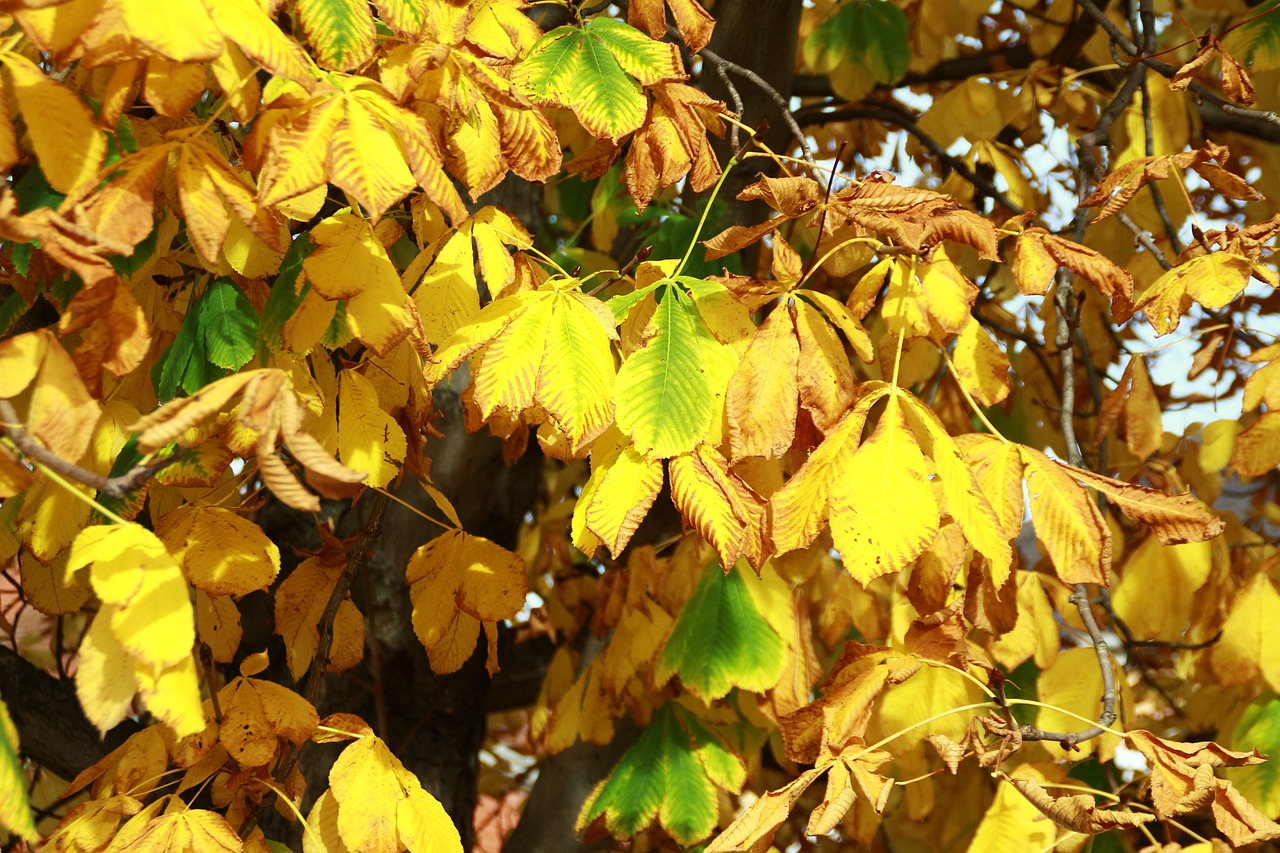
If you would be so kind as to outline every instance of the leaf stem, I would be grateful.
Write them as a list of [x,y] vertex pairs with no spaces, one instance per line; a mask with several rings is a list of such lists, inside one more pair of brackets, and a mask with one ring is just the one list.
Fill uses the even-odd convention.
[[[956,382],[959,389],[976,416],[991,434],[999,438],[1009,444],[1009,439],[1002,434],[990,421],[965,387],[949,354],[943,346],[939,350],[949,371]],[[976,317],[973,322],[977,322]]]

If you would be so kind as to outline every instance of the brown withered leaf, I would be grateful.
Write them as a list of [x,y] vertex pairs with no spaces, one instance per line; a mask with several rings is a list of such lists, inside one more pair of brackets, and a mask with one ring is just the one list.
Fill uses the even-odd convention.
[[1200,149],[1177,154],[1139,158],[1121,165],[1103,179],[1089,196],[1081,202],[1081,207],[1099,207],[1099,213],[1092,222],[1097,222],[1116,213],[1128,204],[1142,187],[1154,180],[1168,179],[1176,169],[1192,169],[1208,182],[1215,191],[1229,198],[1248,201],[1261,199],[1262,195],[1239,176],[1224,169],[1229,153],[1226,147],[1210,141]]
[[1131,746],[1146,757],[1150,771],[1149,783],[1154,807],[1160,817],[1174,817],[1194,811],[1215,799],[1219,782],[1214,775],[1214,768],[1249,766],[1262,763],[1265,759],[1256,749],[1249,753],[1230,751],[1213,742],[1180,743],[1160,738],[1148,731],[1139,729],[1128,732],[1126,736]]
[[625,176],[628,189],[638,211],[642,212],[659,191],[679,181],[688,175],[691,188],[700,192],[714,185],[721,175],[721,169],[707,137],[708,133],[723,137],[724,124],[720,117],[725,109],[724,103],[709,97],[696,88],[680,83],[659,83],[648,89],[653,98],[645,123],[633,137],[626,161]]
[[1091,284],[1110,299],[1130,303],[1133,295],[1133,279],[1128,273],[1098,251],[1053,234],[1036,225],[1020,233],[1015,246],[1013,272],[1019,288],[1026,295],[1043,295],[1051,284],[1058,267],[1064,267]]
[[923,666],[919,661],[886,647],[861,644],[850,640],[821,689],[821,698],[779,720],[788,758],[803,763],[814,763],[822,752],[839,752],[848,744],[861,739],[870,721],[872,707],[877,697],[887,686],[904,682]]
[[936,751],[940,759],[952,775],[957,774],[960,761],[964,758],[966,750],[964,744],[956,742],[946,735],[939,733],[927,734],[926,739]]
[[893,787],[893,781],[874,772],[881,765],[894,757],[884,750],[867,751],[861,743],[850,744],[830,766],[827,778],[827,788],[822,802],[812,811],[805,834],[817,836],[825,835],[837,827],[861,793],[877,814],[882,814]]
[[1127,483],[1070,466],[1064,466],[1079,480],[1106,496],[1109,502],[1128,518],[1148,525],[1163,544],[1168,545],[1205,541],[1219,535],[1225,528],[1225,524],[1217,514],[1202,502],[1190,494],[1171,495],[1143,486]]
[[969,654],[967,639],[968,629],[962,614],[965,600],[957,598],[951,605],[914,621],[908,628],[904,641],[904,648],[912,655],[926,659],[942,661],[962,669],[968,666]]
[[1231,100],[1251,107],[1256,101],[1256,91],[1246,70],[1224,47],[1216,35],[1211,32],[1206,32],[1201,36],[1200,45],[1194,57],[1180,68],[1170,80],[1169,88],[1176,91],[1186,91],[1197,74],[1208,66],[1216,55],[1221,58],[1221,77],[1224,91]]
[[843,218],[873,232],[889,238],[895,243],[922,253],[935,247],[944,239],[963,243],[975,249],[982,259],[998,261],[998,239],[994,225],[984,218],[963,208],[949,196],[929,190],[898,185],[884,181],[862,181],[854,183],[837,193],[831,200],[827,227],[838,228]]
[[697,0],[632,0],[628,7],[628,24],[646,32],[654,39],[661,40],[667,35],[666,7],[670,8],[673,19],[683,41],[693,53],[699,52],[709,42],[716,22]]
[[1085,794],[1055,798],[1033,780],[1008,777],[1007,781],[1043,814],[1059,826],[1084,834],[1095,834],[1121,828],[1141,825],[1154,820],[1154,816],[1125,810],[1109,810],[1099,809],[1092,796]]
[[1241,795],[1239,791],[1228,781],[1218,779],[1211,808],[1217,826],[1235,847],[1276,839],[1280,838],[1280,826]]

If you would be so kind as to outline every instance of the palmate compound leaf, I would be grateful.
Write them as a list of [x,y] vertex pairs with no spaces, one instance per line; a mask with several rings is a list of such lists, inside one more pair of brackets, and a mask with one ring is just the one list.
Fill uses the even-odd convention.
[[911,55],[908,39],[908,22],[903,10],[888,0],[854,0],[840,8],[817,27],[804,43],[803,51],[806,64],[821,72],[831,71],[833,84],[838,92],[852,99],[860,99],[877,83],[895,83],[906,73]]
[[[397,853],[406,849],[412,853],[462,853],[461,838],[441,803],[423,789],[416,775],[410,773],[380,739],[367,734],[346,746],[329,772],[330,787],[317,801],[309,817],[309,823],[318,828],[321,845],[304,834],[304,850],[329,853],[343,849],[365,853]],[[322,842],[330,839],[338,841],[341,846]]]
[[1144,486],[1128,483],[1062,464],[1037,450],[989,436],[967,436],[961,444],[964,456],[976,468],[976,480],[992,506],[1004,535],[1021,527],[1023,512],[1020,482],[1024,477],[1037,538],[1052,561],[1059,577],[1066,583],[1106,583],[1111,560],[1111,532],[1085,485],[1102,493],[1114,507],[1130,519],[1147,525],[1165,545],[1208,540],[1222,532],[1224,522],[1205,505],[1189,494],[1171,495]]
[[581,27],[563,26],[551,31],[536,43],[514,71],[513,80],[518,88],[533,99],[569,108],[592,135],[617,140],[640,127],[646,116],[647,102],[642,88],[659,82],[685,79],[683,66],[675,44],[655,41],[622,21],[606,17],[596,17]]
[[826,835],[839,825],[860,793],[878,814],[882,813],[893,787],[893,782],[874,771],[894,756],[883,750],[869,750],[860,743],[852,743],[838,756],[827,755],[819,760],[816,767],[805,771],[788,785],[778,790],[766,792],[706,847],[707,853],[729,853],[733,851],[762,849],[786,820],[803,793],[823,774],[827,774],[827,787],[823,800],[813,811],[805,831],[807,835]]
[[[906,392],[881,382],[866,382],[854,407],[831,431],[797,474],[772,497],[772,539],[779,554],[809,545],[829,518],[834,544],[849,572],[862,584],[910,565],[929,546],[940,527],[940,509],[927,473],[926,450],[942,483],[946,507],[975,548],[991,560],[993,576],[1006,577],[1013,558],[1008,538],[951,437],[931,410]],[[870,437],[863,443],[860,437],[872,406],[887,397],[886,408]]]
[[480,280],[484,282],[492,296],[497,297],[516,279],[515,259],[506,248],[509,244],[524,250],[532,247],[532,237],[519,221],[506,212],[488,205],[462,223],[439,244],[424,249],[423,260],[435,248],[435,253],[424,275],[413,290],[413,297],[418,305],[427,342],[440,346],[461,326],[471,321],[480,310]]
[[267,150],[259,179],[259,198],[264,205],[275,205],[332,183],[347,192],[376,221],[417,186],[455,222],[466,218],[466,208],[443,168],[443,156],[424,119],[394,103],[380,83],[361,76],[324,75],[309,98],[299,90],[285,93],[260,119],[266,139],[258,140]]
[[137,446],[141,452],[151,452],[177,439],[189,430],[219,412],[239,393],[241,401],[235,411],[240,424],[257,435],[255,453],[264,484],[286,504],[300,510],[315,512],[321,509],[318,498],[303,488],[278,455],[277,446],[282,437],[291,455],[319,481],[335,480],[340,484],[354,484],[364,480],[366,473],[349,469],[336,461],[313,436],[302,430],[303,417],[302,408],[286,372],[275,368],[242,372],[214,382],[188,397],[177,399],[138,419],[128,429],[138,433]]
[[659,685],[665,684],[674,675],[679,675],[683,686],[706,702],[723,697],[734,687],[755,692],[764,692],[777,684],[786,662],[786,644],[764,618],[746,585],[761,583],[757,578],[748,578],[736,568],[723,575],[708,566],[694,592],[681,611],[655,665],[654,678]]
[[103,603],[82,643],[75,687],[86,715],[103,733],[128,716],[135,693],[140,694],[148,709],[183,737],[206,727],[192,650],[195,639],[194,613],[182,570],[155,535],[138,524],[92,526],[81,532],[73,543],[67,566],[69,573],[88,566],[90,582]]
[[694,845],[714,831],[719,813],[717,788],[737,793],[745,782],[746,770],[743,761],[698,715],[679,702],[667,702],[653,714],[649,726],[586,800],[576,823],[579,832],[603,816],[606,829],[617,838],[631,838],[656,821],[681,845]]
[[424,369],[428,385],[434,385],[470,356],[474,401],[483,419],[498,413],[512,419],[536,407],[569,439],[570,449],[575,454],[601,434],[612,423],[615,370],[611,341],[617,340],[616,322],[604,303],[581,292],[579,280],[569,278],[548,279],[538,290],[521,292],[495,300],[479,312],[471,322],[457,330],[435,353],[435,359]]
[[638,452],[653,457],[669,457],[690,451],[705,438],[712,425],[718,388],[718,374],[724,373],[726,349],[712,334],[695,301],[672,279],[660,281],[647,297],[658,303],[644,332],[645,345],[629,356],[618,372],[615,395],[618,427],[632,439]]
[[1223,252],[1217,252],[1196,257],[1166,272],[1146,290],[1135,306],[1135,311],[1143,311],[1159,337],[1175,331],[1193,300],[1210,309],[1220,309],[1231,303],[1246,288],[1253,271],[1253,263],[1244,256]]
[[434,670],[441,674],[455,671],[472,655],[482,622],[489,641],[488,667],[491,673],[497,670],[496,622],[514,616],[524,605],[528,586],[524,559],[487,539],[451,529],[420,547],[410,556],[406,569],[413,609],[412,620],[415,632],[427,650]]
[[385,355],[407,336],[421,332],[412,300],[405,291],[396,269],[369,222],[348,209],[344,209],[314,225],[308,235],[317,248],[303,260],[303,272],[317,294],[329,301],[346,300],[346,323],[352,334],[378,355]]

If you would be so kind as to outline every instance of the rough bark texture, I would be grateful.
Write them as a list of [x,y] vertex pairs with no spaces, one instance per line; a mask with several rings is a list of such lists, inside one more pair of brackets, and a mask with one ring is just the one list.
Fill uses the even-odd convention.
[[68,780],[103,757],[141,727],[134,721],[126,721],[109,732],[104,739],[82,713],[72,680],[58,680],[22,658],[11,649],[0,645],[0,696],[4,699],[17,730],[23,754],[59,776]]

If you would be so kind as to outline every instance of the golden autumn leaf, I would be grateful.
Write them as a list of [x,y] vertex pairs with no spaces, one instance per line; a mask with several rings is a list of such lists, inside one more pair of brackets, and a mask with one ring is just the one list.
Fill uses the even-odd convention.
[[[496,621],[512,617],[524,605],[527,586],[524,559],[484,538],[453,530],[444,533],[417,549],[410,557],[406,571],[413,608],[413,628],[428,651],[450,652],[438,668],[433,658],[433,667],[438,672],[455,671],[471,654],[474,645],[452,650],[445,644],[454,639],[453,633],[468,625],[473,644],[481,622],[486,624],[486,632]],[[489,668],[496,669],[496,649],[491,648]]]
[[90,396],[71,358],[51,331],[42,329],[0,341],[0,398],[12,399],[34,384],[25,421],[30,433],[59,457],[78,461],[88,448],[101,405]]
[[689,453],[671,458],[669,465],[672,499],[688,521],[719,553],[722,567],[727,573],[741,556],[759,573],[765,559],[766,527],[765,502],[739,477],[731,471],[728,461],[714,449],[704,444]]
[[608,450],[600,448],[593,450],[591,476],[583,487],[574,510],[572,526],[573,543],[583,552],[590,554],[603,544],[615,558],[621,553],[654,502],[663,483],[662,462],[639,454],[632,445],[616,445]]
[[380,488],[387,486],[398,473],[406,453],[406,439],[403,429],[381,406],[377,391],[369,380],[353,370],[344,370],[339,376],[338,446],[340,459],[348,468],[369,472],[364,482],[371,487]]
[[171,554],[182,565],[187,580],[210,595],[229,595],[242,596],[254,591],[264,589],[274,580],[280,568],[279,548],[269,540],[258,526],[225,509],[195,504],[181,507],[165,515],[157,525],[156,532]]

